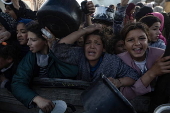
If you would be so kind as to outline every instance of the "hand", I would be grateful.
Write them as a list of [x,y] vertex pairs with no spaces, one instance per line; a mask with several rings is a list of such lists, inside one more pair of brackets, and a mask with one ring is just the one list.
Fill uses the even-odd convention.
[[11,33],[9,31],[5,31],[1,33],[0,34],[0,43],[1,43],[7,40],[11,37]]
[[87,15],[90,15],[94,13],[95,11],[95,7],[92,1],[87,1],[87,4],[86,5],[89,12]]
[[84,33],[87,34],[91,33],[96,30],[100,30],[102,27],[102,25],[100,24],[95,24],[88,26],[82,29],[86,32]]
[[11,0],[13,4],[14,8],[16,8],[18,11],[20,7],[19,3],[19,0]]
[[111,77],[107,78],[118,88],[122,86],[122,85],[119,79],[115,79]]
[[43,34],[42,36],[48,41],[48,45],[50,49],[53,43],[56,39],[56,38],[50,30],[46,27],[45,28],[52,36],[52,38],[48,38],[47,36]]
[[121,6],[126,6],[129,1],[130,0],[121,0]]
[[43,98],[39,96],[36,96],[33,100],[33,102],[37,104],[37,105],[44,113],[48,113],[52,111],[55,106],[53,102],[47,99]]
[[152,68],[148,70],[153,73],[151,75],[154,77],[160,76],[164,74],[170,73],[170,56],[166,56],[166,57],[161,58],[151,67]]

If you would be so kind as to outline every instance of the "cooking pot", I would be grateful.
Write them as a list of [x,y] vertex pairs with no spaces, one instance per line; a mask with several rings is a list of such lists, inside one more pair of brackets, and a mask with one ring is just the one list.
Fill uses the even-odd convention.
[[77,2],[76,0],[47,0],[41,7],[38,11],[37,14],[38,20],[40,24],[44,27],[46,26],[46,27],[50,29],[50,30],[57,38],[61,38],[68,35],[69,34],[77,30],[78,30],[79,27],[81,22],[81,18],[82,12],[80,6]]
[[83,113],[136,113],[136,112],[129,101],[125,98],[117,88],[103,75],[102,74],[102,78],[97,81],[97,82],[84,92],[83,91],[82,95],[81,95],[84,108],[85,112]]

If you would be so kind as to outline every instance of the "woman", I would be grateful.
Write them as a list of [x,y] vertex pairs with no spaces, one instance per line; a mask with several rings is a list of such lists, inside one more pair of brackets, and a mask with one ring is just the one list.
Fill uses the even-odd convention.
[[[56,42],[52,44],[51,49],[55,54],[56,57],[65,62],[72,64],[77,65],[79,69],[78,79],[79,79],[90,82],[94,82],[99,79],[101,74],[103,74],[109,78],[118,88],[122,86],[127,86],[133,84],[138,77],[137,73],[132,69],[121,61],[116,55],[113,55],[106,53],[105,47],[106,45],[105,41],[107,40],[107,31],[109,31],[105,29],[101,29],[101,25],[92,25],[74,32],[67,36],[61,39],[58,43]],[[80,36],[84,36],[84,48],[72,47],[72,45]],[[100,29],[103,30],[104,31],[99,31]]]
[[147,15],[149,16],[145,16],[140,19],[139,22],[141,22],[147,25],[149,29],[149,37],[150,39],[149,46],[153,47],[162,48],[160,49],[165,49],[166,47],[165,42],[163,40],[159,39],[159,37],[161,33],[160,31],[161,27],[161,23],[160,19],[156,18],[158,17]]
[[51,112],[55,105],[53,104],[51,100],[46,99],[40,96],[30,88],[31,82],[32,81],[34,77],[38,77],[42,78],[46,77],[53,78],[74,78],[77,74],[77,68],[76,66],[67,64],[62,62],[55,57],[52,51],[50,51],[46,39],[42,37],[41,26],[41,25],[34,21],[33,21],[26,26],[28,33],[28,41],[27,45],[29,46],[30,50],[26,56],[22,59],[13,78],[12,85],[12,92],[15,97],[27,107],[30,108],[36,105],[44,112]]
[[170,61],[168,61],[170,58],[170,56],[162,58],[161,58],[164,52],[164,50],[157,48],[149,47],[148,45],[149,37],[148,30],[147,26],[141,23],[132,23],[130,24],[125,26],[121,31],[122,37],[125,43],[125,47],[127,51],[118,55],[124,62],[136,70],[137,70],[140,75],[140,77],[135,83],[135,84],[130,87],[127,87],[121,88],[121,91],[126,98],[130,100],[131,99],[135,98],[137,96],[145,94],[150,92],[154,90],[154,86],[149,85],[157,78],[157,77],[162,75],[170,72],[170,67],[168,64]]

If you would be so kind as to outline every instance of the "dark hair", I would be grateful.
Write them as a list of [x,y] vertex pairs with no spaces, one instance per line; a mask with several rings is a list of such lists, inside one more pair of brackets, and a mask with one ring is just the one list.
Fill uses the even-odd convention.
[[140,22],[136,22],[138,23],[132,23],[128,24],[121,30],[121,34],[122,40],[126,41],[125,40],[127,35],[130,31],[138,29],[142,30],[146,35],[148,37],[148,41],[150,41],[149,37],[148,36],[148,31],[149,31],[147,26],[144,24]]
[[97,30],[93,32],[85,35],[83,38],[84,38],[84,44],[86,41],[88,36],[92,35],[96,35],[100,36],[103,44],[104,44],[104,40],[103,39],[104,35],[101,31]]
[[138,22],[140,19],[141,18],[147,14],[150,13],[154,12],[153,11],[153,9],[152,8],[147,6],[143,6],[143,7],[139,9],[140,10],[136,13],[135,17]]
[[4,58],[5,59],[9,58],[10,56],[13,60],[14,61],[18,61],[19,59],[19,51],[16,46],[7,44],[8,45],[4,45],[0,44],[0,57]]
[[84,43],[85,43],[88,36],[91,35],[97,35],[101,37],[101,40],[103,44],[104,49],[105,47],[106,52],[110,53],[110,48],[109,50],[110,43],[113,37],[114,37],[113,30],[111,33],[110,29],[109,29],[105,27],[103,27],[102,30],[98,31],[100,30],[97,30],[89,34],[88,34],[83,37],[84,39]]
[[144,23],[145,24],[149,27],[150,27],[156,22],[160,22],[161,23],[160,19],[156,17],[151,15],[148,15],[143,17],[138,21]]
[[41,28],[43,27],[36,21],[32,21],[27,24],[26,25],[27,32],[28,31],[32,32],[37,35],[37,37],[42,39],[45,40],[46,40],[42,35]]

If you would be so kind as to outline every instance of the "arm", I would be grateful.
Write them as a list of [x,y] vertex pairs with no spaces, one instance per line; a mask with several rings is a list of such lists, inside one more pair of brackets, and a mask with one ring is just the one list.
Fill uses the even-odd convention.
[[72,44],[76,41],[81,37],[85,35],[86,34],[92,33],[92,32],[96,30],[100,30],[101,29],[101,25],[97,24],[96,25],[92,25],[82,29],[78,29],[80,30],[74,32],[63,38],[59,41],[59,43]]
[[20,7],[19,2],[19,0],[11,0],[13,4],[14,8],[16,8],[19,12],[19,16],[23,18],[26,18],[33,19],[33,20],[37,18],[36,14],[37,12],[36,11],[32,11],[32,10]]
[[164,75],[162,74],[170,73],[170,65],[169,67],[170,61],[167,60],[170,60],[170,56],[168,56],[163,58],[162,58],[155,63],[144,75],[137,80],[133,86],[129,87],[125,87],[121,88],[121,91],[124,96],[128,99],[132,99],[137,96],[145,94],[151,91],[150,82],[151,84],[152,80],[159,76]]
[[85,14],[85,21],[86,25],[85,23],[86,26],[92,25],[91,17],[91,13],[92,15],[95,11],[95,8],[93,2],[92,1],[88,1],[86,0],[87,2],[87,4],[86,5],[89,11],[89,13],[87,14]]
[[118,88],[121,87],[130,86],[134,84],[135,82],[135,80],[129,77],[124,77],[116,79],[115,79],[111,77],[107,78]]
[[38,96],[38,94],[31,89],[30,86],[31,81],[33,78],[33,71],[36,60],[35,57],[37,56],[32,57],[31,58],[32,54],[30,51],[21,61],[19,65],[18,66],[16,73],[13,77],[11,87],[12,93],[16,98],[18,100],[26,106],[26,107],[30,108],[34,107],[30,105],[33,105],[29,103],[33,102],[32,101],[34,97]]
[[127,2],[128,4],[129,0],[121,0],[121,2],[118,6],[117,4],[117,11],[115,13],[114,22],[113,20],[114,26],[113,24],[114,29],[114,33],[117,34],[119,33],[123,26],[122,27],[124,16],[125,18],[125,13],[127,6]]
[[148,70],[141,78],[141,80],[145,87],[149,87],[148,86],[152,80],[159,76],[169,73],[170,73],[170,64],[169,66],[170,62],[169,59],[170,61],[170,56],[166,56],[168,57],[164,57],[158,60],[151,68],[151,69]]

